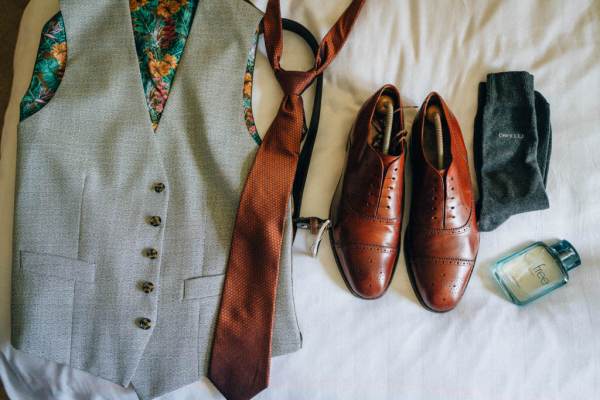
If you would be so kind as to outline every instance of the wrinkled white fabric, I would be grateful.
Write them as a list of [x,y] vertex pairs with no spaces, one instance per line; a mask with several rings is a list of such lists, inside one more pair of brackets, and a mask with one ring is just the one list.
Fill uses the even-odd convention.
[[[488,73],[510,70],[527,70],[535,76],[535,87],[550,101],[554,136],[548,188],[551,209],[513,217],[494,232],[482,234],[478,264],[463,301],[448,314],[431,314],[418,304],[407,277],[404,261],[400,261],[388,294],[375,302],[356,299],[347,291],[325,238],[317,260],[308,257],[311,235],[300,231],[295,244],[294,273],[296,304],[304,341],[302,351],[273,359],[270,388],[256,397],[261,400],[409,399],[586,400],[600,398],[600,252],[596,249],[600,238],[600,209],[597,198],[600,188],[600,111],[600,0],[541,0],[445,1],[369,0],[344,49],[326,72],[321,123],[307,184],[302,214],[326,217],[331,197],[343,165],[347,134],[361,104],[385,82],[397,85],[407,105],[419,105],[429,91],[437,90],[446,100],[461,123],[470,156],[477,99],[477,85]],[[13,399],[135,399],[134,393],[79,371],[48,363],[9,349],[10,255],[10,223],[3,223],[0,238],[0,337],[3,351],[0,360],[0,376]],[[488,273],[494,260],[535,240],[567,238],[578,248],[584,264],[572,272],[569,285],[524,308],[515,307],[503,297]],[[26,16],[17,53],[17,76],[5,129],[0,168],[0,220],[12,222],[12,193],[18,99],[27,87],[42,23],[57,10],[56,1],[35,0]],[[282,0],[282,15],[303,22],[316,36],[322,37],[347,5],[348,1]],[[255,111],[259,132],[265,132],[276,111],[281,95],[260,47],[254,90]],[[291,34],[285,34],[284,68],[306,68],[312,63],[305,45]],[[164,400],[222,399],[206,379],[165,396]],[[414,109],[407,109],[407,120],[414,118]],[[255,1],[264,10],[265,0]]]

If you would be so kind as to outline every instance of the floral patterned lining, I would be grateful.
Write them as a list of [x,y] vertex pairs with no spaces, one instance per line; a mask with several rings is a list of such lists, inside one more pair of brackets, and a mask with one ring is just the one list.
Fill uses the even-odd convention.
[[183,53],[198,3],[198,0],[130,0],[130,7],[136,47],[139,60],[141,74],[151,120],[154,130],[156,130],[164,109],[179,62]]
[[64,23],[61,13],[58,13],[47,22],[43,28],[32,78],[29,88],[22,99],[20,106],[20,117],[21,121],[34,114],[47,104],[53,96],[61,81],[65,70],[67,54],[67,47]]
[[256,57],[256,51],[260,34],[260,30],[257,30],[254,36],[252,44],[248,55],[245,75],[244,75],[243,98],[244,116],[247,128],[250,134],[256,143],[260,145],[262,141],[257,131],[252,108],[252,98],[253,82]]
[[[153,128],[156,129],[165,106],[178,63],[181,57],[197,5],[199,0],[129,0],[136,46],[147,104]],[[28,91],[21,100],[20,120],[24,120],[44,107],[54,95],[64,75],[67,59],[67,40],[63,16],[59,12],[47,22],[43,29],[32,79]],[[252,110],[252,89],[257,45],[260,33],[257,29],[249,52],[244,76],[243,95],[244,116],[249,133],[257,144],[261,144],[261,139],[257,131]]]

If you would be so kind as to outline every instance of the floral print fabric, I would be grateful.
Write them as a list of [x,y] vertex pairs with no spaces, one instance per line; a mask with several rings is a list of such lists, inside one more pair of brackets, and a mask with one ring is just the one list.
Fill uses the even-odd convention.
[[243,95],[244,116],[247,128],[250,134],[257,144],[260,144],[262,141],[257,131],[254,117],[252,109],[252,99],[253,79],[255,67],[256,55],[256,51],[260,32],[257,30],[252,43],[248,56],[245,74],[244,76]]
[[[129,0],[130,8],[136,48],[143,85],[153,130],[157,128],[171,88],[177,67],[181,58],[197,6],[199,0]],[[67,41],[64,20],[60,12],[44,25],[30,88],[22,99],[20,116],[22,121],[40,110],[54,95],[64,75],[67,59]]]
[[153,128],[156,130],[165,106],[172,85],[176,70],[182,55],[199,0],[130,0],[130,7],[136,47],[145,94]]
[[67,55],[67,47],[64,23],[62,15],[59,13],[49,20],[43,28],[32,78],[29,88],[22,99],[20,107],[20,119],[23,120],[32,115],[43,107],[50,101],[59,85],[65,70]]
[[[130,0],[131,17],[143,86],[153,129],[156,130],[166,103],[178,63],[181,58],[197,6],[199,0]],[[24,120],[38,111],[50,101],[59,86],[65,71],[67,60],[67,40],[63,17],[60,12],[47,22],[43,29],[32,79],[28,90],[21,102],[20,119]],[[243,105],[246,124],[250,134],[257,144],[261,144],[261,139],[257,131],[252,111],[252,88],[257,45],[260,33],[257,29],[249,52],[244,76],[243,95]]]

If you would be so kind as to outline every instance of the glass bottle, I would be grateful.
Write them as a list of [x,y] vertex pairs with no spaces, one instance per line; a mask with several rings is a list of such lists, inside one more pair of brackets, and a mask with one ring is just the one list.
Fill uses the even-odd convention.
[[549,246],[542,242],[537,242],[513,254],[501,259],[494,264],[492,268],[493,275],[504,292],[512,302],[518,305],[525,305],[566,284],[569,278],[568,271],[580,265],[581,263],[580,257],[575,248],[567,240],[561,240]]

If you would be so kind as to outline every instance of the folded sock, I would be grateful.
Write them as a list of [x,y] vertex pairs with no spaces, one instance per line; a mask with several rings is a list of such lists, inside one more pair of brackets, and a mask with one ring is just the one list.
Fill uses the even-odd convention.
[[487,82],[479,85],[478,110],[475,122],[475,161],[478,178],[480,197],[477,208],[478,222],[480,231],[490,231],[495,229],[513,215],[525,212],[549,208],[549,202],[545,191],[551,148],[551,133],[549,105],[541,94],[534,91],[533,76],[525,71],[520,72],[506,72],[488,75]]
[[535,90],[535,104],[538,139],[538,162],[544,185],[546,188],[552,143],[552,131],[550,121],[550,107],[548,103],[541,93]]
[[[552,131],[550,121],[550,111],[549,104],[540,92],[535,91],[535,103],[536,119],[538,135],[538,163],[545,187],[546,186],[552,145]],[[481,171],[481,149],[482,117],[487,95],[486,87],[486,83],[483,82],[479,84],[478,110],[475,122],[475,128],[476,134],[474,138],[475,156],[476,170]],[[481,187],[480,178],[482,174],[476,174],[479,181],[479,187]]]

